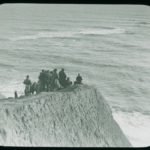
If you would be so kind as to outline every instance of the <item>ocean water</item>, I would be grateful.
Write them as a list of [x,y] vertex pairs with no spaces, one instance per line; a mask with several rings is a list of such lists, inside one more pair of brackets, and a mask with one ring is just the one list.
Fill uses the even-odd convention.
[[7,97],[14,97],[14,91],[17,90],[19,95],[23,94],[24,86],[22,83],[28,73],[32,81],[37,81],[38,76],[41,69],[47,69],[51,70],[57,67],[58,69],[65,68],[67,74],[73,82],[77,74],[80,73],[83,77],[83,82],[90,85],[95,85],[106,100],[112,109],[114,117],[133,146],[148,146],[150,142],[150,58],[150,10],[148,6],[132,5],[96,5],[42,4],[5,4],[0,6],[0,95]]

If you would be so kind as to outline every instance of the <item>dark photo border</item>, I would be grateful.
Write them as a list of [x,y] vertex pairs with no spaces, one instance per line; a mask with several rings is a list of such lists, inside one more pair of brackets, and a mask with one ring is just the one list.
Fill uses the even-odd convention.
[[[53,4],[123,4],[140,5],[150,5],[150,0],[0,0],[0,4],[11,3],[37,3],[42,4],[40,3]],[[82,148],[76,147],[30,147],[8,146],[0,146],[0,150],[6,149],[11,150],[25,150],[23,149],[41,150],[41,149],[46,150],[52,149],[53,150],[57,149],[68,150],[72,149],[77,150],[75,149],[87,150],[92,149],[96,150],[101,149],[108,149],[113,150],[118,149],[116,150],[134,149],[145,150],[150,149],[150,147],[143,147],[137,148],[139,147],[127,148],[120,148],[116,147],[110,148],[112,147],[107,148],[99,147],[100,148],[92,147],[80,147]]]
[[57,3],[66,4],[64,3],[73,4],[131,4],[146,5],[150,5],[150,0],[0,0],[1,5],[3,3]]

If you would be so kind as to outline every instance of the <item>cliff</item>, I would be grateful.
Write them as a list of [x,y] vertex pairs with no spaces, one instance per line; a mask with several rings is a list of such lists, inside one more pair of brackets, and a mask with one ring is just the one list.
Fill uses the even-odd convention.
[[95,88],[84,85],[81,85],[57,92],[45,92],[35,95],[19,99],[15,99],[1,100],[0,103],[0,145],[23,146],[87,146],[114,147],[112,146],[121,147],[126,147],[131,146],[129,142],[114,119],[113,119],[111,111],[109,107],[102,96],[98,92]]

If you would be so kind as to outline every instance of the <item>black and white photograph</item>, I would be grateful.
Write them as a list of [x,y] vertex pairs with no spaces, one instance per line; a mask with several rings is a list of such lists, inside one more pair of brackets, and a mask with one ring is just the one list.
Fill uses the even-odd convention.
[[0,146],[19,146],[50,147],[145,147],[150,146],[150,10],[149,6],[143,5],[138,5],[92,4],[63,4],[10,3],[0,5]]

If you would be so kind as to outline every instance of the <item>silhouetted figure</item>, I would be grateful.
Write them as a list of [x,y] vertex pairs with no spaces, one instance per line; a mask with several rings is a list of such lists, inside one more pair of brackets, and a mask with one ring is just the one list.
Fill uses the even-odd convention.
[[15,91],[14,94],[15,99],[19,98],[18,97],[17,91]]
[[57,79],[56,78],[58,79],[58,75],[56,67],[53,71],[53,78]]
[[52,91],[52,84],[53,80],[52,82],[53,78],[53,71],[50,71],[49,74],[49,91]]
[[[34,94],[34,92],[39,93],[43,91],[54,91],[71,86],[73,84],[69,77],[68,78],[63,68],[62,68],[60,72],[59,70],[59,75],[58,75],[56,67],[53,71],[46,70],[42,70],[40,73],[38,82],[33,82],[32,84],[30,78],[29,80],[29,75],[26,76],[26,78],[23,83],[25,84],[25,88],[24,93],[25,91],[25,96],[27,96],[31,94],[31,93]],[[75,80],[74,84],[82,84],[82,77],[78,72],[78,74],[76,78],[76,82]],[[16,90],[14,93],[14,97],[17,98],[18,98],[18,95]]]
[[43,91],[45,91],[46,81],[46,76],[45,78],[46,75],[45,70],[42,70],[42,71],[39,76],[40,88],[41,93]]
[[40,86],[40,81],[38,81],[35,86],[35,89],[37,94],[41,92],[40,91],[41,87],[40,88],[41,84]]
[[62,87],[59,81],[58,77],[56,77],[54,81],[54,85],[53,90],[56,91],[62,88]]
[[67,77],[66,83],[67,87],[72,85],[72,80],[71,82],[69,77]]
[[45,82],[44,80],[45,84],[45,91],[49,91],[49,81],[50,77],[49,74],[50,76],[49,72],[50,73],[48,69],[46,72],[45,70]]
[[31,84],[30,91],[33,95],[36,91],[36,94],[39,93],[39,84],[36,82],[34,82]]
[[59,73],[59,81],[62,87],[66,87],[67,86],[66,83],[66,75],[63,68],[62,68],[60,72]]
[[77,77],[76,78],[76,82],[75,80],[74,84],[82,84],[82,78],[80,74],[79,73]]
[[29,79],[29,75],[27,75],[26,78],[23,83],[25,84],[25,94],[26,96],[30,94],[31,80]]
[[[52,76],[51,89],[54,90],[56,84],[55,83],[55,79],[59,79],[58,78],[57,69],[54,69],[52,75]],[[59,81],[60,80],[58,80],[58,81]]]
[[33,95],[34,93],[34,88],[35,82],[31,84],[30,91]]

